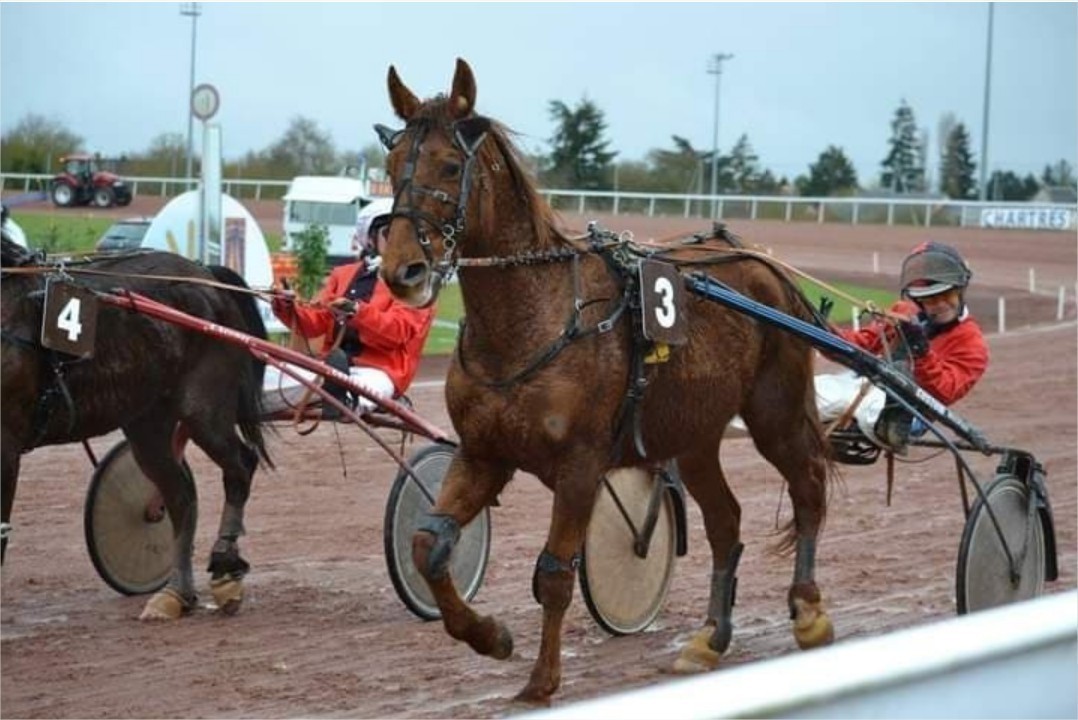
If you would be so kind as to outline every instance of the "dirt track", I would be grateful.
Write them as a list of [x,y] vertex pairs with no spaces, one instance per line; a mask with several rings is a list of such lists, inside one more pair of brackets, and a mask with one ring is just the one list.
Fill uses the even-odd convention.
[[[383,511],[394,470],[386,456],[356,429],[341,426],[301,438],[284,429],[270,444],[279,470],[259,475],[249,509],[244,551],[251,564],[248,602],[237,617],[221,618],[204,609],[170,627],[137,623],[143,599],[119,597],[95,575],[82,538],[82,510],[90,463],[78,445],[41,449],[26,456],[14,516],[15,532],[2,573],[2,716],[12,717],[497,717],[517,711],[508,699],[524,685],[538,646],[539,608],[531,598],[530,577],[547,528],[552,497],[532,477],[518,476],[493,512],[493,544],[487,576],[475,603],[481,612],[498,614],[515,634],[516,652],[504,663],[479,657],[447,638],[439,623],[421,623],[405,610],[388,580],[382,552]],[[1076,588],[1078,487],[1078,346],[1072,301],[1066,325],[1017,330],[1054,321],[1056,297],[1031,298],[1026,288],[1030,266],[1045,283],[1075,288],[1076,249],[1073,235],[945,230],[942,235],[968,253],[976,274],[975,313],[1007,293],[1009,334],[991,337],[992,365],[975,392],[957,407],[995,442],[1029,449],[1045,464],[1055,513],[1061,575],[1049,592]],[[893,504],[885,506],[884,467],[846,468],[834,494],[818,557],[818,581],[833,614],[838,642],[946,618],[953,614],[954,570],[963,517],[951,459],[940,456],[922,463],[898,465]],[[698,511],[690,504],[690,553],[679,561],[666,607],[654,627],[633,637],[610,638],[591,619],[577,593],[565,626],[561,703],[665,680],[680,643],[704,617],[710,564]],[[744,551],[729,666],[796,651],[784,606],[793,561],[770,554],[775,524],[789,517],[777,475],[743,439],[724,445],[723,462],[742,507]],[[889,274],[909,246],[940,231],[733,222],[734,230],[801,268],[850,274],[868,272],[874,248]],[[193,455],[202,515],[195,556],[205,563],[220,505],[220,487],[204,457]],[[439,385],[445,363],[434,359],[411,394],[421,415],[449,429]],[[700,227],[620,217],[600,219],[607,226],[655,237]],[[981,477],[991,476],[992,461],[970,458]],[[115,434],[92,442],[99,455],[118,439]]]

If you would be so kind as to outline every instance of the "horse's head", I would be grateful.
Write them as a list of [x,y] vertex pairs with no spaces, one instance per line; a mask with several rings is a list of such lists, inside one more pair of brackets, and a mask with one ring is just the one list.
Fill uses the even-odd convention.
[[478,151],[492,125],[491,121],[474,113],[476,87],[472,71],[465,61],[458,58],[450,95],[421,101],[405,86],[392,65],[388,73],[388,86],[391,103],[398,117],[406,123],[404,129],[396,132],[382,126],[375,128],[389,151],[386,163],[394,194],[393,219],[380,273],[395,296],[413,305],[426,305],[434,301],[442,284],[455,269],[462,242],[471,226],[476,225],[480,200],[476,186]]

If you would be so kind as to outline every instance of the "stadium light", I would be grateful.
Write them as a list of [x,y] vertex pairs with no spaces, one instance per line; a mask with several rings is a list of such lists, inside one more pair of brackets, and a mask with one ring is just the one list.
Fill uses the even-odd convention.
[[193,110],[191,105],[195,84],[195,64],[196,52],[197,20],[201,13],[199,2],[181,3],[180,15],[191,18],[191,40],[189,85],[188,92],[185,97],[185,103],[187,116],[186,172],[185,177],[188,181],[192,178],[193,168]]
[[714,199],[717,194],[718,158],[719,116],[720,82],[723,62],[734,58],[732,54],[715,53],[710,59],[707,72],[716,76],[712,155],[711,161],[710,192],[712,199],[712,208],[711,216],[714,220],[716,216],[716,200]]
[[981,154],[979,199],[984,202],[987,197],[988,136],[989,122],[990,88],[994,3],[988,2],[988,9],[985,77],[981,147]]

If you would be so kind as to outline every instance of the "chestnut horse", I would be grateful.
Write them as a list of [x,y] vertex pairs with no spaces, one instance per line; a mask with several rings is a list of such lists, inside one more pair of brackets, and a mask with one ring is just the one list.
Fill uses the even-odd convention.
[[[730,641],[736,567],[740,556],[740,508],[720,467],[719,448],[727,422],[740,413],[760,453],[784,476],[795,513],[781,544],[797,552],[788,599],[796,642],[803,648],[831,642],[833,631],[814,578],[815,543],[825,515],[830,460],[814,404],[812,347],[791,335],[697,297],[684,299],[688,338],[662,363],[641,363],[645,347],[633,325],[639,309],[623,264],[627,242],[590,242],[562,235],[502,124],[475,113],[476,85],[468,64],[458,59],[450,93],[421,102],[389,67],[388,87],[392,108],[406,126],[398,132],[376,127],[389,152],[387,162],[395,198],[389,241],[380,272],[396,296],[417,307],[433,302],[442,283],[457,269],[466,317],[446,383],[447,406],[460,442],[435,505],[413,540],[413,557],[438,603],[447,632],[482,654],[504,660],[513,652],[512,635],[496,618],[479,616],[459,597],[448,574],[448,559],[461,529],[496,498],[517,469],[536,475],[554,494],[549,531],[533,575],[533,595],[543,608],[541,644],[529,681],[516,698],[545,705],[560,684],[561,625],[572,595],[578,558],[601,479],[613,466],[637,466],[675,458],[685,486],[700,506],[713,559],[709,603],[702,626],[680,652],[674,669],[689,672],[715,668]],[[805,320],[813,315],[805,299],[783,273],[762,260],[732,253],[727,242],[699,239],[711,260],[698,263],[702,248],[688,244],[663,250],[662,258],[674,266],[692,265],[752,298]]]
[[[98,302],[93,355],[81,358],[44,347],[41,342],[45,278],[61,279],[88,292],[133,290],[181,311],[264,339],[267,335],[253,297],[229,290],[228,286],[247,287],[241,277],[224,267],[205,268],[174,253],[145,251],[60,264],[48,263],[10,241],[5,232],[2,242],[2,424],[2,521],[9,530],[21,456],[37,447],[79,441],[122,428],[140,470],[157,486],[173,526],[175,556],[168,584],[146,603],[142,619],[176,619],[196,605],[191,557],[197,519],[196,492],[176,455],[188,437],[222,469],[225,503],[209,565],[212,592],[222,612],[235,613],[242,600],[242,578],[249,566],[239,553],[238,537],[243,533],[244,508],[259,459],[269,463],[261,432],[262,364],[246,351],[186,328]],[[73,320],[88,328],[91,314],[83,301]]]

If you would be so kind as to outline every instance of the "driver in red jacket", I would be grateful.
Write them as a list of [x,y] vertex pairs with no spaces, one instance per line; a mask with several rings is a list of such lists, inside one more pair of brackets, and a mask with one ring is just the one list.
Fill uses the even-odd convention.
[[[925,242],[915,247],[903,262],[901,277],[901,300],[891,308],[891,314],[901,317],[898,325],[905,339],[905,351],[912,366],[912,375],[917,384],[945,405],[951,405],[966,395],[986,371],[989,358],[987,343],[977,322],[972,318],[964,300],[964,292],[972,276],[968,265],[955,248],[939,242]],[[909,424],[889,423],[887,427],[880,426],[886,398],[882,390],[873,387],[862,400],[854,414],[860,428],[871,438],[881,438],[886,444],[901,447],[906,439]],[[824,421],[837,417],[853,401],[860,386],[860,378],[853,382],[852,374],[816,376],[817,403]],[[902,354],[903,346],[891,327],[879,320],[858,331],[843,329],[836,330],[844,339],[876,355],[883,354],[885,341],[890,344],[892,353]]]
[[[323,336],[325,345],[332,345],[343,325],[344,336],[339,346],[326,357],[327,363],[350,375],[353,380],[377,397],[390,398],[404,394],[417,372],[422,350],[434,318],[435,307],[413,308],[395,299],[378,273],[381,252],[384,248],[391,219],[392,199],[377,199],[360,210],[352,246],[359,253],[357,262],[334,268],[311,305],[297,305],[286,299],[274,300],[273,311],[280,320],[304,337],[313,338]],[[345,388],[328,381],[325,390],[338,399],[345,400]],[[375,404],[361,396],[358,400],[361,412],[371,411]],[[334,418],[339,414],[328,405],[323,411],[323,418]]]
[[[989,357],[987,345],[980,327],[970,315],[964,301],[964,291],[972,275],[966,263],[955,249],[942,243],[926,242],[914,248],[903,264],[901,284],[903,299],[891,307],[891,314],[905,317],[900,323],[912,359],[914,380],[923,388],[946,405],[951,405],[966,395],[986,371]],[[874,354],[882,354],[885,333],[881,334],[879,324],[873,324],[859,331],[838,330],[845,339]]]

